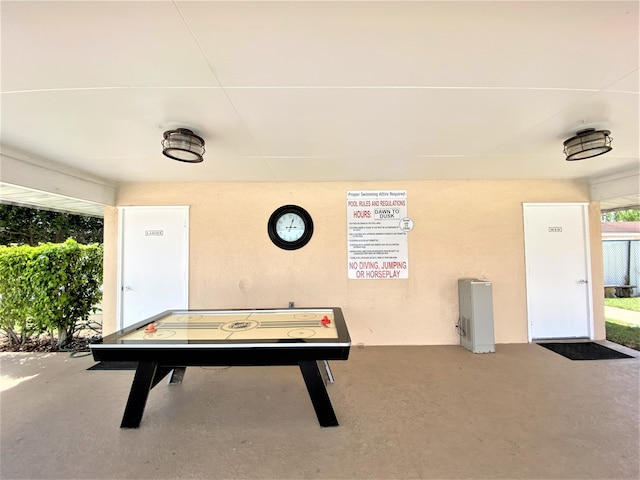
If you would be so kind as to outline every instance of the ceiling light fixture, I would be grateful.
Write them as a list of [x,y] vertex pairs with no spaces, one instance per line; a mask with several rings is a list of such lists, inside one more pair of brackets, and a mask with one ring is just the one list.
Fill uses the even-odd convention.
[[203,138],[196,135],[189,129],[179,128],[164,132],[164,139],[162,143],[164,155],[172,159],[189,163],[199,163],[203,161],[203,155],[205,151]]
[[567,161],[581,160],[601,155],[612,150],[611,144],[612,140],[610,136],[610,131],[606,130],[597,130],[589,128],[577,132],[576,136],[569,139],[564,142],[564,151]]

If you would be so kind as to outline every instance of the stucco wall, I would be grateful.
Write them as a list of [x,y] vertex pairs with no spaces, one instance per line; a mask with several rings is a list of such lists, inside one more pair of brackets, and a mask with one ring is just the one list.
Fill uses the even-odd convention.
[[[461,277],[485,278],[493,283],[495,343],[527,342],[524,244],[522,202],[588,202],[588,187],[583,183],[571,181],[475,181],[378,182],[358,183],[188,183],[123,185],[118,192],[117,205],[190,205],[190,308],[247,308],[286,307],[291,300],[299,307],[338,306],[343,308],[354,344],[455,344],[459,342],[455,326],[458,316],[457,279]],[[407,189],[408,214],[414,221],[414,228],[409,234],[409,280],[347,280],[347,261],[346,190]],[[300,250],[286,251],[276,248],[269,240],[266,229],[267,220],[274,209],[289,202],[301,205],[313,216],[315,231],[311,242]],[[105,215],[105,296],[103,304],[105,332],[115,330],[117,251],[117,208],[107,208]],[[597,338],[604,338],[599,207],[592,203],[590,211],[593,280],[595,318]]]

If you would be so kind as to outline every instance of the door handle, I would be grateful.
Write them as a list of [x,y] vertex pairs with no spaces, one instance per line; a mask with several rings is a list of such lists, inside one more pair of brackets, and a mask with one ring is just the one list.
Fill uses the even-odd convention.
[[128,286],[124,286],[123,289],[123,291],[131,291],[133,290],[132,287],[131,287],[127,285]]
[[586,284],[589,282],[585,279],[581,279],[576,283],[581,284]]

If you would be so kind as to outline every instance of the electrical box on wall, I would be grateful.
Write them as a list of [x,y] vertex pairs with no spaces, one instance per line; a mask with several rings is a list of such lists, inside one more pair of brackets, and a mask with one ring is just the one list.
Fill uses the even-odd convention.
[[485,281],[468,278],[458,280],[459,311],[458,330],[460,337],[460,344],[465,348],[475,353],[486,353],[495,352],[492,291],[492,283]]

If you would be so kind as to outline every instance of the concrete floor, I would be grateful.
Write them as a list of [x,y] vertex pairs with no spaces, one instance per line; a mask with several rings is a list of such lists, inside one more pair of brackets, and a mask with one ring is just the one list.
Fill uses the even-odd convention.
[[68,354],[0,354],[2,376],[0,475],[2,479],[37,478],[119,479],[123,478],[252,479],[326,478],[330,479],[391,478],[488,478],[639,479],[639,358],[599,361],[571,361],[535,344],[498,345],[494,354],[473,354],[457,346],[391,347],[353,348],[349,361],[331,363],[336,382],[327,386],[341,427],[320,429],[297,367],[188,368],[182,385],[159,384],[151,393],[140,429],[119,429],[119,425],[133,375],[133,371],[86,371],[94,362],[91,357],[70,358]]

